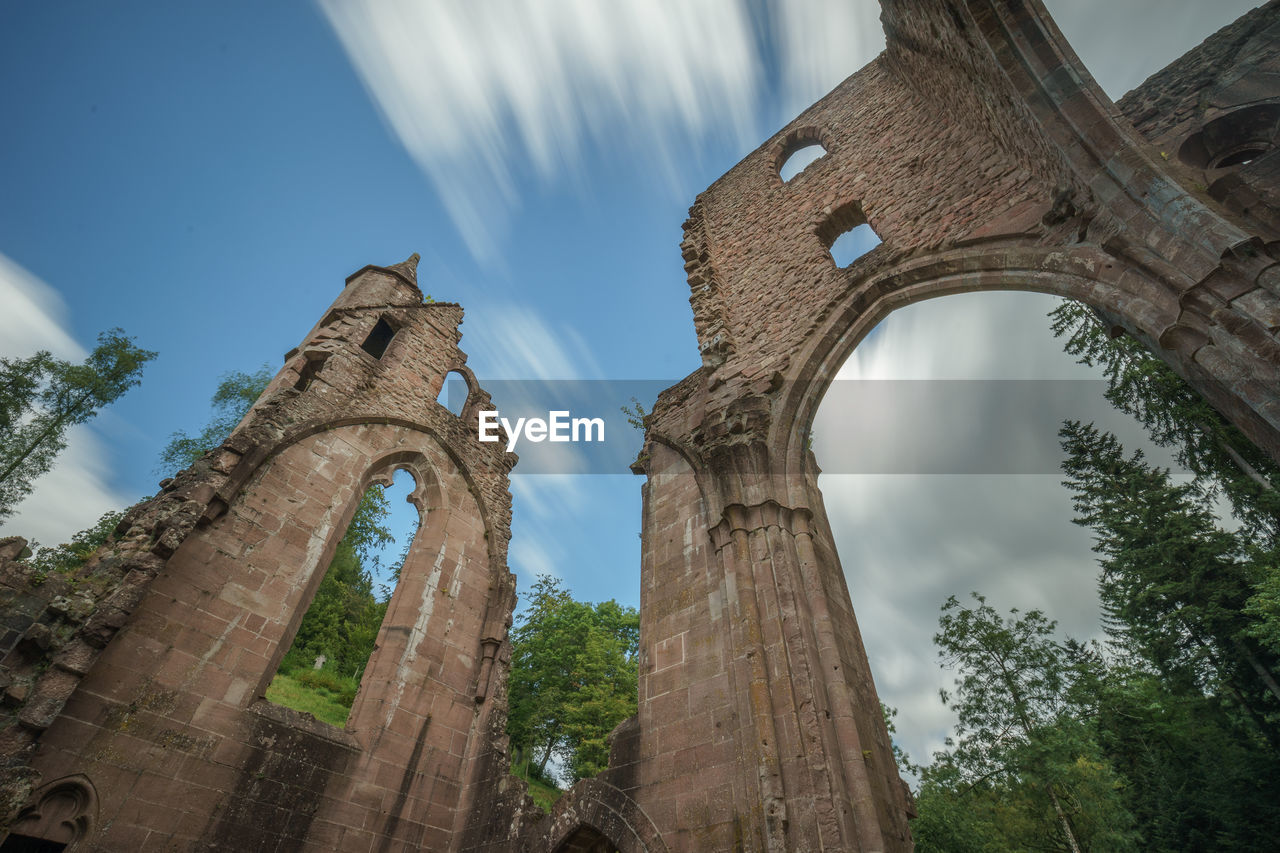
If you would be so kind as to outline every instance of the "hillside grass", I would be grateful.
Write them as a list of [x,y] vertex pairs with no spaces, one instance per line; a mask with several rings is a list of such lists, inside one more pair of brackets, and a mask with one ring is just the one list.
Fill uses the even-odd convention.
[[522,779],[528,784],[528,791],[537,806],[545,812],[550,813],[553,805],[564,793],[564,791],[544,780],[530,775],[526,766],[517,764],[511,768],[511,774]]
[[302,669],[286,672],[279,672],[267,688],[266,697],[269,701],[279,705],[310,714],[321,721],[340,728],[345,727],[358,685],[358,680],[341,676],[321,670]]

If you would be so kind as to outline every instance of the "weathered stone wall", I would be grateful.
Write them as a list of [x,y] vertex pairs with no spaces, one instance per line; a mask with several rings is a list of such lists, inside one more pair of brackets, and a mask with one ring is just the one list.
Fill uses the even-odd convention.
[[[12,650],[38,647],[47,633],[64,642],[32,687],[13,682],[10,703],[19,705],[5,732],[11,762],[30,756],[29,767],[45,783],[74,776],[94,797],[81,840],[82,849],[355,850],[447,849],[479,802],[495,799],[494,777],[478,778],[476,756],[485,750],[502,758],[507,641],[514,589],[505,561],[511,520],[507,476],[515,457],[475,439],[476,410],[487,405],[457,348],[462,310],[454,304],[423,304],[411,263],[389,268],[368,267],[356,275],[227,442],[126,516],[117,542],[92,559],[85,577],[109,577],[98,600],[66,604],[62,588],[82,583],[56,576],[33,588],[8,559],[1,568],[13,591]],[[262,698],[367,485],[389,480],[397,468],[412,472],[418,486],[411,498],[423,514],[346,727],[340,730]],[[435,402],[449,370],[460,370],[474,387],[461,418]],[[380,358],[360,346],[380,320],[397,330]],[[45,836],[51,829],[27,811],[12,826],[20,834]],[[107,575],[101,566],[133,561],[148,567]]]
[[[639,713],[614,731],[609,771],[578,785],[542,818],[509,774],[504,722],[512,580],[506,569],[511,455],[475,441],[475,410],[487,405],[457,350],[460,307],[422,304],[411,263],[358,272],[228,441],[125,516],[114,541],[74,575],[37,581],[20,562],[21,541],[0,542],[0,595],[5,605],[0,748],[11,812],[26,801],[18,830],[100,849],[447,850],[486,851],[910,850],[911,799],[899,779],[808,448],[809,426],[829,381],[858,342],[893,309],[933,296],[991,289],[1030,289],[1083,300],[1151,347],[1268,452],[1280,459],[1280,154],[1280,0],[1240,19],[1114,105],[1098,89],[1037,0],[883,0],[888,49],[715,182],[692,206],[682,245],[703,366],[659,397],[635,471],[644,475]],[[414,472],[424,518],[346,729],[325,726],[261,698],[364,487],[400,466]],[[838,234],[865,221],[884,242],[843,269],[827,251]],[[449,369],[467,376],[473,392],[460,419],[433,402]],[[817,141],[828,153],[787,183],[777,171],[791,151]],[[380,318],[399,330],[381,359],[359,347]]]
[[[810,425],[827,385],[858,342],[892,310],[929,297],[992,289],[1036,290],[1086,301],[1147,343],[1272,455],[1280,456],[1279,270],[1266,216],[1196,182],[1194,174],[1139,134],[1096,86],[1038,2],[884,2],[887,50],[715,182],[691,208],[682,243],[703,367],[659,397],[638,468],[648,476],[642,572],[641,675],[636,800],[672,849],[907,850],[912,803],[901,788],[807,445]],[[1277,97],[1280,5],[1271,3],[1146,85],[1175,87],[1171,102],[1143,91],[1128,100],[1186,113],[1172,124],[1147,114],[1141,129],[1192,134],[1233,106],[1217,90],[1256,101]],[[836,235],[865,221],[884,242],[843,269],[827,251]],[[1216,165],[1263,199],[1270,191],[1269,152],[1252,162]],[[828,153],[787,182],[777,172],[790,152],[817,141]]]

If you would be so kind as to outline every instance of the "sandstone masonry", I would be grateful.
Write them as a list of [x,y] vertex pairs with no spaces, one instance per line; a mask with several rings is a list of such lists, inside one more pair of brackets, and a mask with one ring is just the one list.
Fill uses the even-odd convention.
[[[1280,0],[1248,13],[1114,104],[1100,92],[1038,0],[882,0],[887,50],[734,167],[695,200],[681,244],[703,365],[659,397],[635,471],[644,476],[639,713],[612,733],[610,769],[577,785],[543,818],[509,771],[504,725],[513,579],[507,568],[512,454],[476,440],[477,411],[490,405],[458,351],[460,306],[423,303],[411,261],[358,271],[228,441],[127,514],[111,542],[73,576],[33,578],[20,539],[0,540],[1,831],[87,850],[460,851],[909,851],[912,801],[898,774],[808,447],[809,427],[828,384],[856,344],[893,309],[933,296],[991,289],[1035,290],[1081,300],[1156,352],[1270,455],[1280,459]],[[414,475],[422,521],[347,726],[341,730],[266,702],[262,695],[365,488],[404,467]],[[829,252],[839,234],[866,223],[883,242],[845,268]],[[461,372],[471,392],[460,418],[434,403],[448,371]],[[788,182],[778,169],[796,149],[816,142],[827,154]]]

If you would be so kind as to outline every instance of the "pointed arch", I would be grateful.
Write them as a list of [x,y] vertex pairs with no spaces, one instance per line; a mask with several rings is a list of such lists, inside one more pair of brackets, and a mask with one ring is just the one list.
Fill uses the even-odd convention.
[[667,853],[667,848],[651,819],[627,793],[598,778],[582,780],[570,790],[557,806],[554,816],[544,838],[546,842],[536,848],[551,853],[598,853],[604,851],[623,853]]

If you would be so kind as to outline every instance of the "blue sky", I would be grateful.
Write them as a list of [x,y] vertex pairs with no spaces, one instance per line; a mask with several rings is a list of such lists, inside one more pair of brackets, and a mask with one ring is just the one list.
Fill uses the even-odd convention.
[[[158,451],[174,430],[199,428],[221,373],[279,365],[341,289],[344,277],[368,263],[391,264],[417,250],[423,291],[466,306],[463,346],[479,379],[680,379],[699,364],[678,243],[692,197],[804,107],[872,58],[882,46],[875,3],[774,0],[515,2],[66,2],[14,5],[0,28],[0,108],[9,118],[0,150],[0,356],[51,348],[66,357],[81,357],[99,331],[118,325],[159,354],[140,386],[76,436],[59,466],[3,531],[54,542],[155,490]],[[1048,478],[826,478],[827,502],[881,689],[902,711],[904,738],[916,757],[939,745],[948,718],[934,695],[941,682],[929,644],[938,606],[947,593],[986,588],[998,606],[1048,606],[1076,634],[1097,626],[1088,536],[1068,524],[1068,499]],[[1044,299],[1017,294],[941,300],[892,316],[845,367],[850,377],[1079,377],[1047,335]],[[638,603],[639,479],[596,476],[516,477],[512,567],[525,585],[541,570],[562,576],[579,597]],[[1104,88],[1115,98],[1250,5],[1056,0],[1049,8]],[[841,430],[818,421],[819,445],[841,442]]]

